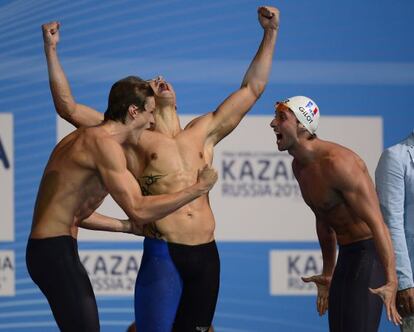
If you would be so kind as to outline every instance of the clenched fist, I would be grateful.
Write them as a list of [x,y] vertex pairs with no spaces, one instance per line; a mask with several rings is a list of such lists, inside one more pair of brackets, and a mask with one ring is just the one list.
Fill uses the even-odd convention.
[[214,185],[216,182],[218,178],[217,172],[211,167],[207,165],[205,165],[202,169],[198,170],[197,184],[201,187],[203,192],[207,193]]
[[59,33],[60,23],[56,21],[52,22],[50,22],[42,25],[43,38],[45,46],[56,46],[56,45],[59,41]]
[[279,27],[279,19],[280,13],[278,9],[274,7],[266,6],[262,6],[258,8],[258,18],[260,23],[264,30],[265,29],[273,29],[277,30]]

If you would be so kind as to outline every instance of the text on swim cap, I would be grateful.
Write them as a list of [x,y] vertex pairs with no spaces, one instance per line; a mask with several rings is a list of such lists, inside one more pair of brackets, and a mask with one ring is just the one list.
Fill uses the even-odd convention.
[[314,113],[310,112],[309,112],[303,107],[299,107],[300,112],[302,113],[305,118],[309,123],[310,125],[313,121],[313,119]]

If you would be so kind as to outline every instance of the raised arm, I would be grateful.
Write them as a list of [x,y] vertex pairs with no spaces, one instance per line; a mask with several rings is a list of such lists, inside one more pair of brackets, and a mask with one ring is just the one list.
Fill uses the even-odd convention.
[[[397,287],[397,278],[395,270],[395,262],[393,249],[390,235],[386,226],[382,218],[378,200],[373,183],[369,175],[366,167],[363,161],[357,157],[349,156],[344,156],[349,162],[338,158],[332,165],[332,175],[336,188],[342,195],[346,203],[359,219],[363,220],[371,230],[376,248],[385,270],[386,278],[386,285],[371,291],[379,295],[384,302],[388,318],[397,324],[401,322],[401,318],[398,313],[395,307],[395,299]],[[352,158],[355,160],[351,163]]]
[[121,148],[110,140],[104,139],[100,139],[93,148],[98,170],[106,188],[113,198],[135,224],[142,225],[160,219],[209,191],[217,180],[217,174],[212,168],[206,167],[200,171],[197,181],[194,185],[175,193],[169,194],[149,196],[143,196],[138,183],[131,173],[127,169],[126,159]]
[[89,126],[96,125],[102,122],[103,118],[103,114],[87,106],[76,103],[72,95],[69,83],[59,61],[57,53],[57,45],[59,42],[59,30],[60,26],[59,22],[52,22],[42,25],[43,38],[44,42],[44,49],[47,63],[49,78],[49,83],[56,111],[63,118],[72,124],[76,127],[83,126]]
[[264,30],[263,38],[258,50],[245,75],[242,83],[240,89],[229,96],[215,111],[204,118],[208,122],[208,137],[210,142],[214,145],[230,133],[238,124],[259,98],[264,90],[269,78],[277,35],[279,27],[279,10],[273,7],[260,7],[258,10],[259,21]]

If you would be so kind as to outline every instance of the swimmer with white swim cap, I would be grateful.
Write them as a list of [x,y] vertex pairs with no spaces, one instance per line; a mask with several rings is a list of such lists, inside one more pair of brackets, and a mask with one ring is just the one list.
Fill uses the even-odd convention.
[[[314,282],[318,288],[317,309],[321,316],[329,309],[329,321],[330,331],[354,331],[369,332],[377,331],[380,321],[382,305],[381,298],[385,305],[388,319],[396,324],[401,324],[401,318],[396,309],[395,304],[397,281],[392,244],[389,233],[383,221],[373,183],[361,158],[352,151],[335,143],[322,140],[316,136],[320,115],[319,109],[315,102],[308,97],[296,96],[275,104],[275,116],[270,125],[276,134],[278,149],[287,152],[293,156],[292,168],[300,187],[303,198],[316,216],[316,228],[323,259],[323,270],[321,275],[303,278],[304,282]],[[335,267],[337,242],[339,246],[339,255]]]
[[[135,311],[136,325],[139,332],[150,331],[207,331],[212,323],[218,298],[220,278],[220,261],[214,234],[216,222],[211,208],[208,195],[204,195],[190,204],[164,218],[155,221],[145,228],[144,250],[135,288]],[[147,195],[172,193],[187,186],[188,182],[193,182],[200,164],[212,164],[215,146],[236,128],[263,93],[269,78],[279,26],[279,10],[273,7],[264,6],[257,9],[258,21],[263,30],[263,35],[258,49],[239,86],[216,109],[195,118],[185,128],[181,127],[176,105],[176,96],[172,84],[160,76],[150,82],[154,90],[156,109],[154,113],[155,125],[151,130],[144,131],[138,142],[125,146],[129,169],[140,181],[143,192]],[[77,104],[72,95],[66,78],[58,60],[56,48],[45,47],[52,92],[58,114],[76,126],[97,125],[102,121],[102,114],[84,105]],[[241,19],[235,15],[231,24]]]

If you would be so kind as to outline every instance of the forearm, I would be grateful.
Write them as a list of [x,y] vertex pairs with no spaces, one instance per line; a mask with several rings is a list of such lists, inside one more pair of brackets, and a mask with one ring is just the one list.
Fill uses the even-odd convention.
[[322,254],[323,262],[323,269],[322,273],[324,276],[331,277],[333,273],[335,267],[336,259],[336,250],[337,244],[335,232],[329,227],[317,225],[317,233]]
[[76,103],[72,95],[68,81],[59,61],[57,53],[56,45],[44,45],[45,53],[47,62],[49,79],[49,83],[53,100],[56,110],[60,116],[66,119],[69,119],[71,114],[75,111],[76,107]]
[[321,244],[321,248],[323,261],[323,269],[322,274],[325,276],[332,277],[334,271],[336,260],[336,240],[334,240],[325,247]]
[[128,216],[135,222],[140,225],[146,224],[160,219],[177,210],[188,203],[206,193],[208,191],[201,189],[198,185],[194,185],[176,193],[150,196],[143,196],[137,204],[134,213]]
[[131,233],[132,228],[131,227],[131,222],[128,220],[123,220],[110,217],[102,215],[98,213],[94,212],[92,215],[85,219],[78,222],[78,226],[86,229],[95,230],[115,232]]
[[259,48],[244,77],[241,87],[249,86],[258,98],[263,92],[268,81],[271,70],[273,55],[278,32],[278,29],[265,29],[264,32],[263,38]]
[[116,141],[111,138],[104,138],[99,140],[99,143],[93,151],[97,162],[97,167],[103,183],[108,192],[134,223],[138,225],[143,225],[162,218],[198,197],[208,192],[217,180],[217,174],[214,169],[206,165],[198,171],[196,183],[176,193],[151,196],[143,196],[138,183],[132,174],[127,169],[127,162],[123,150]]
[[387,282],[391,282],[397,284],[397,280],[395,266],[395,261],[393,248],[390,235],[387,228],[386,228],[385,224],[381,223],[379,227],[372,229],[374,241],[379,256],[384,268]]

